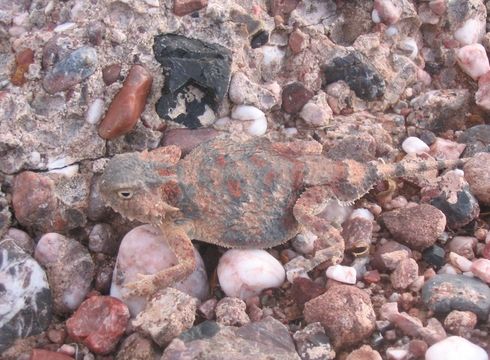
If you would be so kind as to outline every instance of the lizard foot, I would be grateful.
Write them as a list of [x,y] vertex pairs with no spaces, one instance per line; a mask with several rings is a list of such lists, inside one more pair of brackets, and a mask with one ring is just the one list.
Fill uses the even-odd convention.
[[154,279],[154,275],[142,274],[137,275],[138,280],[125,284],[124,286],[127,290],[127,295],[134,296],[149,297],[155,293],[158,290],[153,281]]

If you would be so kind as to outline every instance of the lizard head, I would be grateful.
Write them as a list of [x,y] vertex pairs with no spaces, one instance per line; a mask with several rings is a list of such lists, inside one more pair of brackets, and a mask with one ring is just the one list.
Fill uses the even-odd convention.
[[145,151],[138,153],[128,153],[116,155],[108,162],[100,181],[100,193],[106,204],[125,217],[131,220],[135,219],[145,223],[151,223],[157,225],[163,221],[168,213],[180,210],[171,205],[175,191],[170,190],[178,188],[175,172],[175,166],[180,158],[180,148],[173,146],[166,146],[149,152]]

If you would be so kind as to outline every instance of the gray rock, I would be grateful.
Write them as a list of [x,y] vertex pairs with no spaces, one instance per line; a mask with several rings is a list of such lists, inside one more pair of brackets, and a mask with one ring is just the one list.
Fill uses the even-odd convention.
[[480,280],[462,275],[440,274],[433,277],[426,282],[422,289],[422,299],[426,306],[438,313],[448,313],[453,310],[470,311],[476,314],[482,320],[486,320],[490,312],[490,288]]
[[4,195],[0,190],[0,240],[2,237],[7,231],[10,224],[11,216],[7,200]]
[[52,314],[52,300],[46,275],[40,265],[28,255],[9,238],[0,242],[0,288],[2,309],[0,313],[0,353],[9,347],[16,339],[39,334],[50,325]]
[[483,124],[485,125],[477,125],[470,128],[463,132],[458,138],[458,143],[463,143],[467,145],[463,153],[463,157],[470,157],[474,155],[479,152],[490,152],[490,125]]
[[308,325],[305,328],[294,333],[293,337],[299,354],[302,360],[330,360],[335,358],[336,354],[326,334],[324,329],[320,323],[316,322]]
[[212,321],[206,321],[184,333],[178,338],[173,340],[165,350],[160,360],[196,359],[205,360],[223,360],[227,359],[242,360],[301,360],[296,352],[295,347],[287,328],[277,320],[268,317],[257,322],[248,324],[241,327],[221,326]]

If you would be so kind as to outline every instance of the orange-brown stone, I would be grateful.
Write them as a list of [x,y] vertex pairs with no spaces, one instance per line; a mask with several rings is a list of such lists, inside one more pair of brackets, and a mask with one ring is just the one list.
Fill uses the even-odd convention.
[[23,85],[26,81],[25,74],[28,70],[30,65],[34,63],[34,52],[29,47],[18,52],[15,57],[16,63],[16,67],[14,71],[11,76],[11,83],[14,85],[19,86]]
[[151,89],[152,77],[150,73],[142,65],[133,65],[121,89],[113,99],[106,114],[99,127],[98,132],[101,137],[108,140],[111,140],[127,133],[132,130],[144,109],[148,95]]
[[208,2],[208,0],[175,0],[174,3],[174,8],[173,10],[175,15],[180,16],[184,16],[193,12],[201,9],[207,6]]

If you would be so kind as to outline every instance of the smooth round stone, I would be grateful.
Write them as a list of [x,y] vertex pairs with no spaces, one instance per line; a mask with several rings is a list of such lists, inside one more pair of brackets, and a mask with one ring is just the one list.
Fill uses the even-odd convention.
[[9,347],[16,339],[39,334],[47,328],[51,322],[52,310],[51,294],[45,273],[41,266],[10,239],[6,239],[0,242],[0,340],[0,353]]
[[[124,284],[132,282],[137,280],[137,274],[153,274],[177,264],[177,259],[174,253],[168,246],[165,237],[158,228],[156,228],[151,225],[143,225],[135,228],[126,234],[122,240],[117,257],[110,293],[111,295],[124,301],[129,308],[132,315],[134,316],[143,310],[147,303],[144,298],[136,296],[128,296]],[[209,287],[208,280],[203,261],[197,250],[194,251],[197,266],[195,271],[184,281],[174,284],[174,288],[178,289],[185,293],[204,301],[208,297]]]
[[251,249],[230,249],[220,259],[217,270],[220,285],[227,296],[245,299],[260,294],[263,289],[280,287],[285,280],[285,271],[281,263],[277,260],[265,250]]
[[462,275],[444,274],[438,274],[429,279],[424,285],[422,289],[422,300],[427,307],[437,313],[448,313],[453,310],[470,311],[476,314],[482,320],[486,320],[490,311],[490,288],[483,282],[477,279]]
[[488,355],[485,350],[462,337],[456,336],[451,336],[432,345],[427,351],[425,355],[425,360],[458,360],[462,359],[475,360],[488,360]]
[[403,141],[402,145],[402,149],[408,154],[416,154],[427,153],[430,151],[430,147],[424,142],[420,139],[416,137],[408,137]]
[[356,279],[357,273],[355,268],[353,267],[338,265],[334,265],[327,268],[326,273],[327,278],[329,278],[343,283],[352,284],[356,284]]

